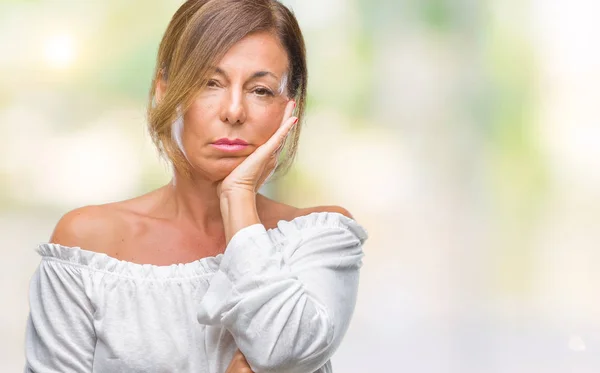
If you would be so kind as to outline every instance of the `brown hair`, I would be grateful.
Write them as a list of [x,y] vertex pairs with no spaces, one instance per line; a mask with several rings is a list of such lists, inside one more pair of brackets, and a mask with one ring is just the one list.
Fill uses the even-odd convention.
[[[177,116],[177,108],[180,107],[185,112],[200,88],[204,87],[211,70],[233,45],[250,33],[261,31],[270,31],[274,33],[288,54],[289,68],[287,85],[288,95],[296,100],[296,114],[298,122],[291,131],[282,153],[286,156],[279,162],[274,175],[281,176],[287,172],[295,158],[306,101],[307,77],[306,55],[303,37],[298,24],[292,12],[277,0],[187,0],[176,12],[170,22],[160,44],[155,71],[150,91],[148,110],[148,125],[150,134],[161,155],[171,162],[176,169],[185,175],[190,175],[189,163],[171,137],[171,127]],[[164,97],[157,103],[155,97],[156,86],[160,78],[168,82]]]

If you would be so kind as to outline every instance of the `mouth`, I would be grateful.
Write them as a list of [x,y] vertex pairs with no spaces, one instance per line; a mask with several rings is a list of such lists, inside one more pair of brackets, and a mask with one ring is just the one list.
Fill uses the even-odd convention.
[[249,145],[235,144],[216,144],[212,143],[211,146],[216,149],[221,151],[228,152],[238,152],[243,150],[247,148],[248,146]]
[[249,144],[245,141],[241,139],[231,139],[223,138],[218,140],[211,144],[212,147],[220,151],[227,152],[238,152],[243,150],[247,148]]
[[237,138],[235,139],[221,138],[213,143],[213,145],[243,145],[245,146],[249,144],[245,141],[241,139]]

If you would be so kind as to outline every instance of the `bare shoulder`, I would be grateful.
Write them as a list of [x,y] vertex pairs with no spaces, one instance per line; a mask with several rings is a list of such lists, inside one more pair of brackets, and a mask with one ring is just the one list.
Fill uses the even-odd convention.
[[111,255],[135,232],[144,226],[142,217],[148,203],[154,201],[160,190],[155,190],[144,195],[121,201],[98,205],[89,205],[75,209],[63,215],[57,224],[49,242],[70,247],[79,247],[85,250],[99,252]]
[[335,205],[325,205],[323,206],[319,206],[301,209],[300,212],[301,215],[305,215],[316,212],[327,212],[338,213],[343,215],[351,219],[354,219],[350,212],[346,209],[343,207]]
[[261,215],[261,221],[266,222],[268,227],[275,226],[279,220],[285,220],[289,221],[295,218],[317,212],[332,212],[341,214],[349,218],[354,219],[350,212],[346,209],[340,206],[334,205],[326,205],[304,208],[299,208],[276,201],[268,198],[262,195],[258,195],[257,203],[265,207],[259,210],[264,211]]
[[123,233],[124,225],[122,215],[116,207],[110,203],[106,205],[91,205],[78,208],[67,213],[59,220],[49,241],[53,243],[71,247],[80,247],[86,250],[100,252],[105,252],[106,248],[111,246],[116,239]]

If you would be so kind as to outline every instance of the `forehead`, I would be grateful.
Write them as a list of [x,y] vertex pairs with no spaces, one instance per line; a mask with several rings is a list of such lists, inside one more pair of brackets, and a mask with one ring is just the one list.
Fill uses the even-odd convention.
[[281,45],[276,36],[269,32],[258,32],[246,36],[229,49],[217,66],[228,74],[251,74],[256,71],[268,70],[280,77],[287,71],[288,65],[288,57],[286,51]]

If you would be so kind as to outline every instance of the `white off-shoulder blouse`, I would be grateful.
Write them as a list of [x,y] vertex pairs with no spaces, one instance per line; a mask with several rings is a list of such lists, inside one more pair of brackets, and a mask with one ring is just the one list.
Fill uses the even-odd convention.
[[331,372],[330,358],[338,347],[348,327],[355,306],[364,242],[368,236],[366,230],[354,220],[338,213],[316,212],[287,221],[280,220],[276,228],[266,229],[261,223],[242,228],[232,237],[223,254],[188,263],[163,266],[127,262],[99,253],[48,243],[37,247],[42,259],[30,282],[30,311],[26,331],[26,372],[45,373],[115,373],[119,372],[160,373],[188,372],[199,373],[224,373],[236,349],[240,349],[254,372],[300,373]]

